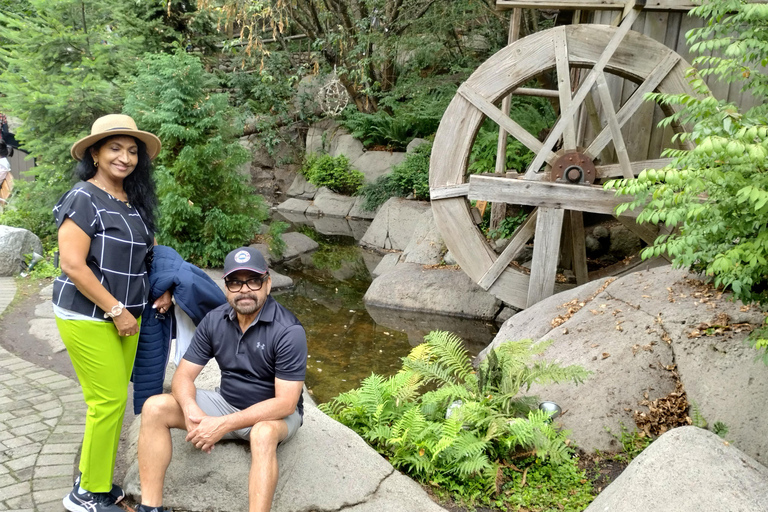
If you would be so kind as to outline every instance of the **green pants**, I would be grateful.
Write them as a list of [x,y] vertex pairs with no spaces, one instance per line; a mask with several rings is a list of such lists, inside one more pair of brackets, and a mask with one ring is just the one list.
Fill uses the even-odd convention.
[[112,322],[55,319],[62,339],[67,349],[82,388],[85,401],[88,407],[79,468],[82,473],[80,486],[91,492],[110,492],[112,483],[117,449],[120,437],[127,398],[127,391],[138,343],[138,334],[128,337],[120,337]]

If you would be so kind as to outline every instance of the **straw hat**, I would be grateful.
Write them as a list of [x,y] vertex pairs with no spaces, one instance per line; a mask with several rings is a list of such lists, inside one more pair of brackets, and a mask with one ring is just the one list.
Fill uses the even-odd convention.
[[78,161],[82,159],[86,150],[99,140],[116,135],[127,135],[132,136],[142,141],[146,144],[148,154],[150,159],[154,159],[160,151],[161,147],[161,143],[158,137],[151,133],[138,130],[136,123],[130,116],[119,114],[111,114],[100,117],[93,123],[90,135],[81,139],[73,144],[71,151],[72,157]]

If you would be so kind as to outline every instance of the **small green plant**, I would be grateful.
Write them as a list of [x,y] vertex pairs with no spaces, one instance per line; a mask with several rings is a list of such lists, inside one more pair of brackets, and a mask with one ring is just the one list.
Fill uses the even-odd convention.
[[[54,278],[61,275],[61,268],[54,266],[55,252],[59,250],[57,245],[53,249],[46,251],[43,259],[37,262],[27,276],[36,279]],[[25,262],[28,266],[34,256],[31,254],[25,254]]]
[[507,216],[501,223],[497,229],[489,229],[487,235],[489,239],[503,239],[510,238],[515,231],[528,217],[528,213],[522,210],[521,210],[513,215]]
[[506,467],[504,473],[510,480],[502,486],[501,493],[503,499],[500,507],[504,510],[555,511],[581,512],[594,500],[594,489],[585,472],[578,467],[578,459],[573,457],[561,464],[554,464],[550,462],[530,458],[515,464],[518,472]]
[[362,185],[364,180],[364,176],[362,172],[350,168],[349,161],[346,156],[342,155],[335,157],[325,154],[319,155],[311,154],[307,156],[301,172],[309,182],[319,187],[326,187],[335,192],[340,194],[351,195],[355,194]]
[[281,235],[286,232],[290,225],[288,223],[280,221],[274,221],[270,223],[267,234],[269,250],[275,256],[279,258],[282,257],[286,248],[286,244]]
[[432,143],[424,143],[415,148],[412,152],[407,154],[403,162],[394,166],[392,172],[379,178],[373,183],[364,185],[357,194],[365,198],[363,209],[372,212],[391,197],[406,197],[412,194],[415,200],[429,200],[429,168]]
[[713,426],[712,431],[717,435],[722,438],[726,437],[729,431],[729,427],[725,423],[720,421],[716,421]]
[[633,460],[636,457],[652,443],[653,439],[642,432],[637,431],[629,432],[623,424],[621,426],[620,442],[629,461]]
[[589,373],[579,366],[563,366],[536,358],[551,342],[533,343],[529,340],[504,343],[492,351],[476,372],[460,339],[451,333],[434,331],[403,360],[403,367],[396,375],[387,378],[374,374],[363,381],[361,387],[340,395],[332,401],[320,406],[323,411],[357,432],[396,467],[418,480],[448,492],[461,501],[489,503],[504,479],[502,469],[513,461],[534,455],[539,460],[558,465],[570,460],[570,451],[566,443],[566,433],[553,428],[545,412],[537,410],[535,397],[518,396],[533,384],[569,381],[580,383]]

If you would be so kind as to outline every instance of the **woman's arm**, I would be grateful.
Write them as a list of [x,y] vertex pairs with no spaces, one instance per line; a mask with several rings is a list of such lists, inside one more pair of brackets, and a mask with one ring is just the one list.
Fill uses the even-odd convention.
[[[86,261],[91,241],[90,237],[73,221],[67,217],[61,225],[58,231],[58,238],[61,266],[62,270],[75,285],[80,292],[104,311],[109,311],[119,302],[111,294],[99,281],[87,265]],[[139,332],[139,327],[136,319],[126,308],[122,313],[113,319],[116,328],[121,336],[130,336]]]

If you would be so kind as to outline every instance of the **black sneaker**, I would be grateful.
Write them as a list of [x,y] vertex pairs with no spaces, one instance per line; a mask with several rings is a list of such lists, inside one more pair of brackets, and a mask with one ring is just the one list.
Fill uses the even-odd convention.
[[136,512],[171,512],[171,509],[161,507],[152,507],[145,505],[141,504],[136,507]]
[[[112,496],[113,500],[113,503],[117,504],[125,498],[125,493],[121,487],[115,484],[113,484],[111,489],[108,494]],[[81,480],[81,473],[79,473],[74,482],[73,491],[77,491]]]
[[64,508],[71,512],[126,512],[122,508],[116,505],[110,493],[93,493],[89,492],[79,493],[76,488],[63,499],[63,504]]

